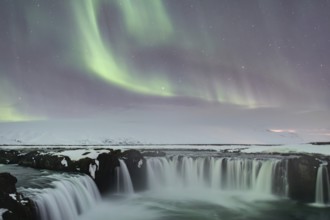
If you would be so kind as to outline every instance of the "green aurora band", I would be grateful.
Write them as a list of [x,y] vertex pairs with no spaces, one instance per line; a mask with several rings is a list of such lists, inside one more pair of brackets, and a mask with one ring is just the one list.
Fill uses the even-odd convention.
[[[40,120],[44,120],[47,118],[40,117],[36,117],[22,113],[20,112],[16,106],[18,104],[14,103],[18,101],[19,100],[13,98],[15,95],[14,87],[10,86],[10,82],[2,77],[0,79],[0,122],[10,122],[29,121]],[[11,98],[10,98],[6,95],[4,94],[11,94]]]
[[153,77],[141,77],[135,70],[127,65],[129,62],[125,57],[114,53],[111,47],[111,40],[104,38],[100,29],[99,18],[102,7],[117,7],[124,22],[125,26],[123,27],[128,35],[136,41],[139,46],[146,47],[165,44],[185,44],[181,41],[185,38],[174,32],[174,27],[164,5],[162,0],[143,1],[135,0],[116,1],[88,0],[82,2],[74,1],[72,6],[74,11],[79,34],[78,42],[79,42],[78,48],[82,48],[81,54],[81,58],[84,65],[83,69],[112,85],[114,85],[126,90],[140,94],[165,97],[188,97],[200,99],[213,102],[241,105],[252,108],[257,106],[257,102],[253,99],[253,95],[247,89],[243,95],[227,83],[223,83],[216,79],[211,84],[198,81],[179,88],[168,79],[166,73],[160,71],[148,75]]
[[[91,73],[112,84],[133,92],[150,95],[163,96],[174,96],[171,90],[170,82],[166,80],[166,76],[161,77],[158,73],[153,77],[149,79],[141,79],[137,76],[133,75],[134,71],[125,68],[125,64],[117,59],[110,49],[111,45],[105,43],[98,25],[98,16],[100,1],[88,0],[81,2],[73,1],[76,18],[79,34],[79,47],[83,49],[82,54],[82,59],[87,68]],[[135,22],[133,16],[130,12],[134,4],[133,1],[125,1],[122,6],[118,0],[118,3],[122,10],[126,21],[129,32],[136,34],[136,38],[141,38],[142,34],[147,27],[148,23],[144,24],[144,19],[139,20],[137,17]],[[155,0],[153,4],[151,4],[156,10],[151,14],[149,14],[150,20],[154,15],[156,21],[168,23],[167,19],[159,18],[164,16],[165,11],[160,15],[156,14],[163,9],[159,0]],[[135,27],[137,24],[139,28]]]
[[[201,57],[198,53],[205,49],[210,56],[221,57],[216,62],[224,66],[233,67],[239,71],[241,66],[238,55],[230,54],[230,46],[226,47],[212,32],[197,30],[177,21],[176,13],[169,13],[169,4],[163,0],[87,0],[64,2],[69,14],[67,19],[72,19],[66,24],[51,23],[47,16],[46,10],[30,6],[24,7],[26,20],[32,31],[23,36],[24,32],[16,31],[14,18],[11,25],[14,37],[28,48],[36,48],[40,39],[54,37],[64,46],[63,59],[60,65],[74,69],[91,77],[105,82],[110,86],[119,88],[132,93],[162,98],[185,97],[211,102],[229,104],[250,108],[256,108],[260,106],[272,107],[282,105],[276,98],[272,98],[272,89],[261,95],[250,84],[248,79],[242,78],[235,81],[227,81],[219,76],[204,76],[204,72],[199,69],[190,74],[194,67],[188,68],[187,72],[182,73],[186,79],[180,84],[175,82],[164,68],[143,70],[136,67],[129,56],[131,51],[146,51],[159,48],[176,48],[188,56],[192,54],[201,59],[201,63],[208,61],[207,57]],[[0,90],[0,121],[24,121],[45,119],[47,117],[36,117],[23,114],[23,107],[14,103],[18,96],[13,96],[20,88],[14,88],[15,83],[1,79]],[[104,14],[116,11],[121,27],[111,25],[111,20]],[[201,22],[196,27],[202,26],[205,22],[205,16],[196,14],[195,22]],[[293,72],[289,67],[281,67],[282,75]],[[293,83],[289,87],[294,87],[294,80],[286,80],[283,84]],[[191,64],[189,58],[184,59],[186,67]],[[232,59],[226,58],[228,53],[231,55]],[[270,73],[276,78],[278,73]],[[24,69],[22,69],[22,74],[27,74]],[[217,23],[221,26],[222,20]],[[111,34],[106,33],[111,29]],[[301,88],[297,85],[297,90]]]

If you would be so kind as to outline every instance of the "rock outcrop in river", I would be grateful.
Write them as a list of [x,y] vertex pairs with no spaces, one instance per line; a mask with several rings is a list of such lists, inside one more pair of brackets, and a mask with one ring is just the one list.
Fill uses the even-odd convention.
[[[84,173],[92,177],[101,193],[108,191],[115,191],[118,183],[118,169],[120,166],[120,162],[124,161],[128,170],[132,183],[135,192],[145,190],[147,183],[147,164],[146,160],[141,152],[136,150],[129,150],[125,151],[108,149],[81,149],[75,150],[69,149],[40,149],[36,150],[26,149],[20,150],[0,150],[0,163],[5,164],[18,164],[22,166],[40,169],[45,169],[64,172]],[[298,154],[294,155],[268,154],[244,154],[239,152],[233,153],[227,152],[221,153],[217,152],[216,157],[221,157],[229,159],[234,157],[236,158],[265,159],[270,158],[285,161],[286,166],[280,166],[287,171],[279,173],[286,173],[288,189],[287,196],[294,200],[306,203],[311,203],[315,201],[316,178],[319,166],[326,163],[330,172],[330,158],[323,155]],[[15,185],[17,179],[6,172],[0,175],[0,207],[9,210],[3,214],[3,219],[35,219],[33,202],[25,198],[19,193],[17,193]],[[161,155],[148,152],[147,156],[166,156],[163,151]],[[210,153],[209,157],[213,157]]]
[[17,178],[8,173],[0,173],[0,207],[7,210],[2,215],[4,220],[29,220],[36,219],[34,203],[29,199],[24,197],[21,193],[17,192],[16,187]]

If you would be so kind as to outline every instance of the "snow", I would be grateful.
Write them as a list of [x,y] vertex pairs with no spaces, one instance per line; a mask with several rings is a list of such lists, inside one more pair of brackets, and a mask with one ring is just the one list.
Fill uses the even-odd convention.
[[141,167],[143,164],[143,160],[141,158],[138,163],[138,168],[142,168]]
[[[83,158],[87,158],[96,159],[100,153],[109,153],[110,149],[129,150],[129,149],[158,150],[169,150],[173,149],[178,150],[207,150],[222,151],[231,152],[254,153],[280,153],[287,154],[298,153],[317,154],[330,155],[330,145],[323,145],[301,144],[288,144],[284,145],[139,145],[129,146],[125,145],[109,146],[98,145],[92,146],[86,146],[85,149],[81,149],[81,146],[55,146],[58,148],[70,148],[70,150],[65,150],[61,152],[51,153],[60,157],[67,156],[73,161],[79,160]],[[0,148],[8,149],[12,149],[14,148],[19,149],[23,147],[18,145],[16,146],[3,146]],[[47,146],[39,146],[42,148],[47,148]],[[73,148],[79,148],[77,149],[71,149]]]
[[[143,149],[148,150],[159,149],[170,150],[168,149],[197,150],[208,150],[221,151],[234,152],[238,151],[244,153],[280,153],[287,154],[298,153],[317,154],[330,155],[330,145],[323,145],[301,144],[290,144],[288,145],[276,145],[272,146],[266,145],[148,145],[126,146],[108,146],[107,148],[124,150],[131,149]],[[92,159],[96,159],[98,154],[104,152],[110,152],[106,150],[99,150],[95,151],[91,148],[88,150],[71,150],[62,152],[59,154],[69,156],[73,158],[77,157],[76,160],[87,156]],[[80,156],[86,151],[91,153],[84,156]],[[142,166],[143,161],[139,161],[139,166]],[[103,146],[96,146],[96,148],[106,148]]]
[[246,149],[241,150],[241,152],[248,153],[282,153],[287,154],[298,153],[317,154],[330,155],[330,145],[317,145],[305,144],[302,144],[298,145],[292,145],[272,146],[252,146]]
[[84,149],[83,149],[79,149],[75,150],[68,150],[60,152],[54,153],[52,154],[54,155],[61,156],[65,156],[69,157],[72,161],[77,161],[83,158],[88,158],[95,159],[97,158],[99,154],[104,153],[109,153],[110,151],[105,149],[105,150]]
[[97,165],[97,171],[99,168],[99,161],[97,160],[95,160],[95,164]]
[[23,205],[25,205],[29,203],[29,201],[27,200],[22,200],[19,202]]
[[63,160],[61,162],[62,165],[66,167],[68,167],[68,163],[64,157]]
[[95,179],[95,173],[98,167],[96,167],[98,166],[94,164],[90,164],[89,167],[89,171],[92,178]]
[[0,220],[3,220],[2,216],[7,210],[8,212],[8,209],[0,208]]
[[[1,148],[22,148],[21,144],[30,145],[35,145],[31,147],[50,148],[58,147],[65,148],[79,148],[84,147],[87,149],[69,150],[54,154],[60,156],[67,156],[74,161],[87,157],[95,160],[100,153],[108,153],[108,150],[95,150],[95,148],[128,149],[174,149],[199,149],[203,150],[208,149],[219,151],[224,150],[234,151],[239,150],[246,153],[270,153],[274,152],[283,153],[314,153],[330,155],[330,149],[329,145],[318,145],[302,144],[300,143],[330,141],[330,129],[312,130],[308,127],[297,129],[282,125],[269,128],[261,127],[253,127],[245,125],[244,120],[239,120],[235,123],[231,121],[221,126],[217,124],[212,126],[207,126],[201,121],[196,124],[192,124],[191,119],[184,118],[187,111],[182,110],[182,115],[173,116],[165,111],[162,117],[152,117],[148,112],[140,111],[141,117],[131,117],[115,115],[111,120],[89,120],[47,121],[16,123],[0,123],[0,145],[11,145],[9,146],[1,146]],[[228,145],[224,146],[208,145],[190,145],[202,143],[207,144],[223,144],[232,143],[244,145]],[[278,146],[259,146],[257,145],[247,146],[243,144],[286,144]],[[218,111],[213,111],[211,115],[217,117],[211,117],[209,121],[211,125],[215,119],[219,117]],[[185,123],[174,124],[175,119]],[[162,123],[157,123],[158,118],[162,118]],[[324,121],[324,127],[330,127],[325,125],[330,122]],[[298,120],[300,122],[307,118],[303,117]],[[164,144],[162,145],[153,145],[149,143]],[[308,125],[314,121],[306,121]],[[143,120],[136,124],[136,120]],[[186,145],[174,145],[176,144],[188,144]],[[82,155],[87,152],[87,155]]]
[[18,200],[16,198],[16,194],[9,194],[9,196],[14,200]]
[[[160,109],[162,114],[152,115],[145,111],[141,111],[136,115],[129,117],[126,115],[113,115],[111,119],[100,119],[52,120],[10,123],[0,123],[0,145],[81,145],[120,145],[143,144],[226,144],[230,143],[239,144],[292,144],[314,142],[319,141],[330,141],[330,129],[310,130],[317,125],[313,124],[309,126],[313,127],[292,128],[284,124],[279,127],[277,119],[275,125],[270,127],[263,125],[258,125],[252,126],[245,122],[250,119],[252,123],[260,123],[256,120],[252,120],[247,117],[235,119],[236,122],[229,120],[217,111],[211,111],[209,121],[186,119],[187,114],[193,114],[190,108],[188,112],[183,108],[180,115],[171,114],[164,109]],[[323,125],[318,125],[317,127],[329,128],[329,122],[322,120]],[[306,122],[307,125],[311,124],[311,122]],[[223,116],[223,120],[219,119]],[[302,123],[300,119],[298,123]]]

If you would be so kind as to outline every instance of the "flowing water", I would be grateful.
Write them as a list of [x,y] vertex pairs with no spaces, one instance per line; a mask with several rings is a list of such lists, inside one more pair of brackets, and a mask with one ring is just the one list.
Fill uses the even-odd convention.
[[320,165],[317,172],[316,188],[315,197],[315,205],[318,206],[330,206],[330,181],[328,173],[327,164],[328,163],[324,163]]
[[[174,156],[170,157],[152,157],[146,159],[146,167],[147,177],[146,181],[147,191],[134,193],[134,185],[124,160],[120,160],[120,166],[117,170],[118,193],[106,195],[101,199],[93,181],[86,176],[71,174],[62,174],[25,168],[23,170],[16,166],[4,166],[15,175],[19,177],[19,190],[34,199],[38,209],[38,213],[41,220],[58,220],[62,219],[71,220],[202,220],[324,220],[330,220],[330,209],[325,207],[319,208],[295,202],[287,198],[288,189],[287,174],[287,160],[278,158],[257,159],[249,158],[225,158],[211,157]],[[316,192],[316,200],[325,203],[327,199],[317,194],[325,191],[329,179],[325,173],[326,166],[320,166],[318,174]]]
[[121,166],[117,168],[117,191],[118,193],[133,194],[134,192],[132,181],[127,167],[124,161],[120,159],[119,161],[120,165]]
[[78,176],[80,177],[61,178],[61,180],[56,181],[52,182],[53,188],[49,188],[41,190],[37,190],[37,193],[31,198],[35,201],[37,208],[38,215],[41,219],[54,220],[74,220],[78,218],[78,216],[87,211],[97,204],[97,203],[101,198],[97,188],[95,184],[91,178],[87,176]]
[[271,195],[272,193],[286,195],[288,186],[287,182],[286,165],[286,161],[282,161],[277,159],[264,160],[233,158],[206,158],[200,157],[196,158],[190,157],[174,157],[170,158],[151,158],[147,160],[148,185],[151,190],[159,188],[188,188],[211,189],[223,191],[225,190],[236,191],[248,191],[260,194]]
[[[243,158],[186,157],[156,157],[147,159],[147,180],[148,190],[142,193],[113,195],[107,195],[99,205],[79,218],[81,220],[155,220],[262,220],[266,219],[275,220],[330,220],[330,210],[315,208],[289,200],[286,196],[288,191],[287,176],[287,160],[273,159],[262,160]],[[121,172],[126,172],[126,165],[121,163]],[[127,185],[132,185],[130,177],[125,179]]]
[[9,172],[18,178],[17,186],[17,190],[33,200],[35,203],[40,220],[76,220],[78,216],[89,210],[100,202],[101,198],[100,194],[93,180],[89,176],[74,174],[66,174],[49,171],[41,171],[29,168],[20,167],[15,165],[6,165],[0,167],[0,172]]

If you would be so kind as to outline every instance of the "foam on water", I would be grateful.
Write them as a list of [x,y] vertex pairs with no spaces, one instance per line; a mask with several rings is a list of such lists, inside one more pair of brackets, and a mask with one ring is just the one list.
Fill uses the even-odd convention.
[[262,160],[238,158],[217,158],[199,157],[195,158],[191,157],[180,157],[176,156],[171,158],[151,158],[147,159],[147,165],[148,187],[152,190],[168,188],[190,188],[209,189],[227,191],[247,191],[259,194],[274,194],[286,196],[288,188],[286,166],[286,161],[275,159]]
[[117,173],[117,191],[118,193],[133,194],[134,192],[133,184],[131,179],[130,174],[125,162],[124,161],[124,160],[119,159],[120,167],[118,167],[116,171]]
[[325,207],[330,206],[330,181],[327,167],[327,163],[321,163],[319,167],[317,173],[316,183],[315,198],[315,202],[314,206]]
[[95,206],[101,199],[99,192],[95,184],[91,178],[87,176],[80,176],[78,177],[72,177],[64,179],[53,182],[53,188],[34,190],[34,200],[37,208],[37,212],[38,216],[41,220],[64,220],[73,220],[77,219],[79,215],[91,209],[91,207]]

